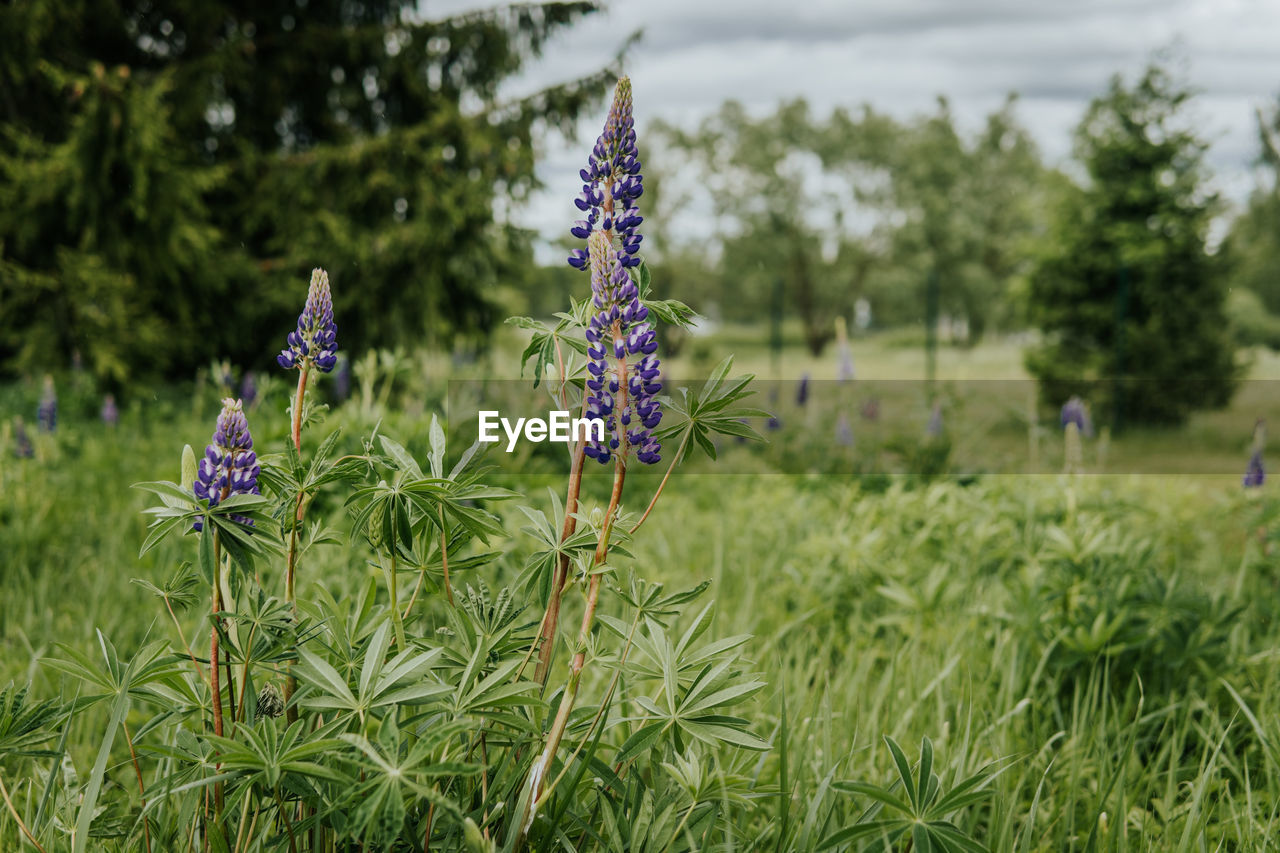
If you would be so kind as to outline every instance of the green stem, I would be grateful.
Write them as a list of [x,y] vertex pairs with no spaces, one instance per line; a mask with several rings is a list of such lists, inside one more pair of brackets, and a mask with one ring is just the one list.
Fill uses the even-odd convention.
[[388,588],[391,601],[390,606],[397,646],[401,650],[407,649],[403,623],[398,605],[397,557],[394,544],[390,549],[390,570],[388,576]]

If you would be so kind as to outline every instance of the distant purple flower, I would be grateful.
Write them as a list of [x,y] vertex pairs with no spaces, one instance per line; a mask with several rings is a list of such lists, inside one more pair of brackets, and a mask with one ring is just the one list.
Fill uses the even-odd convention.
[[[216,507],[225,498],[238,494],[260,494],[257,479],[260,470],[241,400],[223,399],[223,408],[218,417],[215,432],[198,467],[193,492],[197,498],[208,501],[210,508]],[[233,516],[234,520],[251,525],[252,521],[241,516]],[[198,518],[194,525],[196,531],[203,528],[203,518]]]
[[800,379],[797,387],[796,400],[797,405],[801,407],[805,406],[807,402],[809,394],[809,383],[810,379],[809,374],[805,373]]
[[24,422],[21,417],[15,417],[14,422],[14,455],[19,458],[32,458],[34,455],[34,448],[26,431]]
[[588,343],[587,417],[604,419],[606,430],[605,441],[590,443],[585,449],[585,454],[604,464],[617,452],[624,460],[630,448],[636,448],[636,458],[645,465],[659,462],[660,446],[650,432],[659,425],[662,414],[656,395],[661,389],[656,337],[652,324],[647,322],[648,308],[640,303],[638,288],[621,262],[621,255],[611,244],[607,234],[599,230],[589,236],[589,252],[594,313],[584,334]]
[[256,377],[252,371],[246,371],[242,379],[240,389],[240,397],[246,407],[251,407],[257,399],[258,393],[256,382]]
[[37,420],[38,428],[44,432],[55,432],[57,421],[58,400],[53,380],[51,376],[46,375],[44,379],[43,392],[37,408]]
[[1093,425],[1088,411],[1083,401],[1077,396],[1073,396],[1062,406],[1060,418],[1061,426],[1065,429],[1069,423],[1074,423],[1082,436],[1091,437],[1093,433]]
[[1246,471],[1242,479],[1242,484],[1245,489],[1259,488],[1265,483],[1265,472],[1261,448],[1256,448],[1251,455]]
[[113,426],[117,425],[119,418],[119,411],[113,394],[107,394],[104,399],[100,412],[101,421],[109,426]]
[[943,430],[943,417],[941,404],[935,402],[929,419],[926,428],[926,435],[931,438],[936,438],[941,437]]
[[[637,151],[632,108],[632,94],[630,79],[624,76],[618,82],[603,132],[598,139],[589,158],[588,167],[579,172],[584,185],[574,204],[587,215],[586,219],[577,221],[570,233],[575,237],[586,241],[595,231],[602,231],[619,240],[618,263],[625,269],[637,266],[640,261],[638,252],[642,237],[637,230],[642,221],[636,201],[643,193],[641,166]],[[588,249],[575,249],[569,254],[568,263],[577,269],[587,269],[590,260]]]
[[836,443],[842,446],[851,447],[854,443],[854,437],[851,425],[848,416],[842,411],[838,418],[836,428]]
[[296,331],[290,333],[287,339],[288,345],[277,358],[278,364],[287,369],[297,368],[302,369],[312,365],[326,373],[331,372],[337,361],[336,327],[327,272],[321,269],[314,269],[304,309],[299,316]]
[[334,377],[333,386],[333,393],[338,401],[344,401],[350,396],[351,380],[351,363],[349,358],[344,354],[341,358]]

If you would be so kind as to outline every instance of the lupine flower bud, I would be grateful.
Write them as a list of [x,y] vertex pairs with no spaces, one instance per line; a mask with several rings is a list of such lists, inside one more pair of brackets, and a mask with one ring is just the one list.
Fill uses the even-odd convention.
[[58,400],[52,376],[46,374],[44,378],[42,395],[37,408],[37,418],[38,428],[42,431],[51,433],[56,429],[57,419]]
[[119,411],[114,396],[108,393],[104,399],[100,412],[101,421],[109,426],[113,426],[117,425],[119,418]]
[[305,307],[299,317],[296,331],[290,333],[287,339],[288,345],[277,358],[279,364],[286,369],[301,368],[311,365],[326,373],[331,372],[337,362],[336,329],[327,272],[318,268],[313,271]]
[[1246,471],[1242,479],[1243,488],[1250,489],[1260,488],[1265,482],[1265,472],[1261,448],[1255,448],[1250,457]]
[[[260,470],[241,400],[223,399],[223,408],[218,418],[215,432],[198,467],[192,490],[197,498],[208,501],[210,508],[216,507],[226,497],[237,494],[260,494],[257,479]],[[250,519],[233,515],[234,520],[247,524],[253,524]],[[202,530],[203,518],[195,520],[195,530]]]
[[660,446],[651,433],[661,420],[662,412],[656,396],[661,389],[656,335],[651,323],[647,322],[648,310],[639,300],[639,291],[606,234],[599,230],[591,234],[589,241],[594,314],[586,330],[588,365],[586,417],[604,419],[607,432],[603,441],[589,443],[585,450],[586,455],[604,464],[617,452],[624,460],[630,448],[636,448],[636,458],[646,465],[660,460]]
[[796,402],[798,406],[803,407],[806,405],[809,394],[809,384],[810,378],[807,372],[801,378],[797,387]]
[[[577,221],[571,231],[573,236],[586,241],[596,230],[617,238],[619,264],[624,268],[636,267],[640,261],[638,252],[642,237],[637,230],[642,221],[636,202],[643,192],[641,166],[636,147],[630,79],[625,76],[618,81],[605,126],[590,155],[587,168],[580,171],[584,189],[574,203],[587,217]],[[568,263],[578,269],[588,269],[589,250],[575,249],[569,256]]]
[[196,459],[191,445],[186,444],[183,449],[181,458],[180,471],[180,485],[185,490],[193,490],[198,471]]
[[34,448],[26,431],[24,422],[21,416],[16,416],[13,423],[14,445],[14,455],[19,458],[32,458],[34,455]]
[[1060,416],[1061,426],[1065,429],[1070,423],[1074,423],[1082,436],[1091,437],[1093,433],[1093,427],[1088,410],[1081,398],[1073,395],[1062,407]]
[[260,688],[256,705],[256,712],[258,717],[275,718],[281,716],[284,710],[284,699],[279,689],[271,682],[267,682]]

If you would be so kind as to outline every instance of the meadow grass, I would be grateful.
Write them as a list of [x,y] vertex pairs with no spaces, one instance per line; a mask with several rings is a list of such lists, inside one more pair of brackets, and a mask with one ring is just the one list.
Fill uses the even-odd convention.
[[[809,850],[877,807],[852,781],[893,787],[894,760],[882,736],[889,735],[914,759],[922,737],[932,742],[944,788],[986,767],[990,795],[952,818],[991,850],[1265,850],[1280,833],[1280,690],[1276,673],[1280,568],[1274,539],[1280,507],[1270,497],[1241,495],[1237,481],[1218,474],[1201,477],[1002,475],[960,481],[774,474],[678,474],[647,535],[632,545],[635,564],[673,589],[710,581],[710,639],[748,634],[747,656],[768,686],[750,700],[751,731],[772,745],[768,752],[721,749],[717,761],[734,772],[746,804],[709,842],[733,850]],[[201,444],[208,432],[208,402],[198,416],[185,392],[127,410],[118,428],[71,417],[54,436],[36,435],[36,459],[0,461],[0,682],[30,683],[33,695],[72,698],[75,682],[43,664],[62,644],[88,652],[101,632],[125,655],[153,639],[177,640],[154,597],[130,578],[162,582],[189,553],[172,541],[139,558],[145,496],[128,486],[142,480],[176,479],[181,444]],[[356,399],[330,413],[325,430],[342,426],[347,450],[359,451],[358,436],[380,422],[423,458],[429,383],[409,371],[402,388],[369,406]],[[339,600],[357,595],[380,571],[362,554],[331,548],[317,552],[299,589],[321,585]],[[1197,434],[1225,459],[1239,421],[1264,400],[1243,399],[1228,412],[1203,415],[1182,433],[1167,433],[1171,448]],[[454,584],[514,584],[534,543],[517,534],[504,555],[474,574],[460,568]],[[101,741],[106,708],[77,717],[66,744],[74,773],[85,778]],[[259,446],[283,446],[289,432],[278,389],[250,413]],[[29,805],[39,796],[48,761],[10,758],[0,765],[11,790]],[[111,752],[106,785],[129,797],[132,770],[122,744]],[[539,500],[547,478],[499,472],[499,482]],[[887,348],[860,352],[862,376],[907,356]],[[0,810],[0,849],[19,849],[19,832],[7,811]],[[320,502],[315,511],[336,528],[350,526],[340,502]],[[177,614],[188,638],[207,620],[198,608]],[[980,363],[1011,365],[1007,350],[970,354]],[[589,673],[583,694],[601,695],[607,672]],[[503,525],[514,533],[525,523],[514,511],[501,510]],[[698,608],[675,617],[673,636],[690,627]],[[598,476],[583,487],[598,498],[607,488]],[[127,720],[136,730],[148,717],[136,709]],[[11,389],[10,404],[26,403],[22,389]],[[567,602],[573,623],[582,603]]]

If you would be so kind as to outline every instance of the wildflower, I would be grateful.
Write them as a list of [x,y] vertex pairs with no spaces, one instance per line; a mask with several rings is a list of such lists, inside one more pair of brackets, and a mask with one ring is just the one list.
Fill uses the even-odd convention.
[[775,415],[771,415],[766,422],[766,427],[768,430],[775,431],[781,428],[781,424],[780,419]]
[[296,330],[287,336],[288,345],[277,358],[278,364],[287,369],[297,368],[304,369],[313,365],[326,374],[332,370],[337,362],[336,329],[327,272],[317,268],[313,272],[304,309],[299,316]]
[[19,458],[32,458],[34,455],[34,449],[29,437],[25,429],[25,425],[22,417],[18,416],[14,418],[14,455]]
[[605,231],[595,231],[589,239],[594,314],[585,333],[588,344],[587,417],[604,419],[607,437],[586,447],[585,454],[604,464],[617,452],[624,459],[629,449],[635,447],[638,461],[649,465],[659,461],[660,446],[651,433],[661,420],[661,407],[656,395],[661,389],[656,337],[652,324],[647,322],[648,308],[640,302],[638,289],[623,265],[621,253],[614,249]]
[[926,427],[926,435],[931,438],[936,438],[941,437],[943,430],[943,420],[941,403],[935,402],[932,409],[931,414]]
[[252,371],[247,371],[242,378],[240,389],[240,397],[246,407],[252,406],[257,399],[258,393],[256,382],[256,377]]
[[1261,488],[1265,481],[1265,471],[1261,447],[1254,449],[1250,457],[1242,482],[1243,487],[1247,489]]
[[836,438],[837,444],[847,447],[853,446],[854,442],[854,437],[851,425],[847,414],[841,412],[837,420],[836,433]]
[[43,392],[37,408],[37,422],[40,430],[46,432],[52,432],[56,429],[58,401],[53,379],[51,375],[45,375],[43,383]]
[[804,373],[801,377],[797,387],[796,402],[798,406],[803,407],[806,405],[809,394],[809,384],[810,378],[808,373]]
[[1090,438],[1093,434],[1093,425],[1087,408],[1079,396],[1072,396],[1062,407],[1060,415],[1061,426],[1065,429],[1070,424],[1074,423],[1082,436]]
[[[598,139],[589,158],[588,167],[580,171],[584,189],[575,202],[579,210],[587,214],[587,219],[577,221],[570,233],[575,237],[586,240],[596,231],[604,231],[611,240],[615,235],[619,239],[618,264],[625,269],[637,266],[640,261],[638,252],[642,237],[637,230],[642,221],[636,202],[643,192],[641,166],[636,147],[630,79],[624,76],[618,82],[603,132]],[[588,250],[576,249],[569,254],[568,263],[577,269],[586,269],[590,260]]]
[[345,401],[348,397],[350,393],[351,383],[351,363],[349,358],[344,354],[340,359],[336,372],[334,375],[333,392],[338,401]]
[[100,412],[100,416],[103,423],[109,426],[114,426],[118,423],[119,417],[119,411],[113,394],[107,394],[104,399]]
[[[257,479],[260,470],[241,400],[223,399],[223,408],[217,420],[217,426],[203,458],[199,464],[193,490],[196,497],[207,501],[211,509],[227,497],[237,494],[260,494]],[[234,520],[251,525],[252,520],[233,515]],[[202,530],[203,518],[195,521],[195,530]]]

